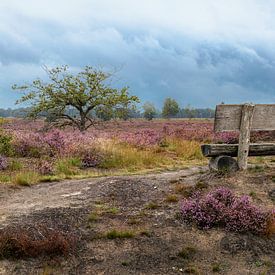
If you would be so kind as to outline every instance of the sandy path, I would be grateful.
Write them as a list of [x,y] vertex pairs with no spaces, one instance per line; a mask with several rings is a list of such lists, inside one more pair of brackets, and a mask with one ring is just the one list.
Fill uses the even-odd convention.
[[194,167],[183,170],[156,174],[145,175],[96,178],[97,179],[73,180],[58,182],[42,183],[29,187],[21,187],[14,189],[3,187],[0,196],[0,203],[1,207],[0,212],[0,224],[5,225],[8,218],[16,217],[36,211],[48,208],[71,207],[82,207],[89,204],[97,198],[102,193],[107,189],[107,185],[115,184],[116,182],[134,179],[138,181],[146,181],[151,182],[152,185],[159,181],[164,181],[182,178],[187,178],[187,182],[189,177],[207,169],[206,167]]

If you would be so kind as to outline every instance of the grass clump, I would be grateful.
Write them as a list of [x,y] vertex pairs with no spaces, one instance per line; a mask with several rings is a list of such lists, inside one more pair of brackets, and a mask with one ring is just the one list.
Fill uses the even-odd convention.
[[171,164],[171,160],[164,156],[156,153],[152,150],[142,150],[126,144],[120,144],[113,141],[109,141],[109,143],[105,142],[104,147],[104,153],[105,157],[102,161],[100,165],[101,168],[109,169],[113,168],[114,169],[128,169],[134,171],[140,169],[149,169],[156,168],[156,165],[159,166]]
[[34,172],[22,172],[17,174],[16,174],[14,178],[12,178],[12,182],[17,185],[26,186],[30,186],[30,185],[38,183],[40,179],[38,174]]
[[112,214],[118,214],[120,210],[118,209],[120,208],[115,207],[111,207],[106,209],[105,213]]
[[221,272],[222,269],[220,264],[218,263],[214,263],[212,266],[212,272],[216,273]]
[[183,248],[178,252],[178,256],[184,259],[188,259],[188,260],[192,258],[194,258],[192,257],[196,254],[197,250],[196,248],[191,246],[188,246]]
[[22,167],[22,163],[17,160],[13,159],[14,160],[11,160],[8,166],[8,169],[11,171],[16,171],[21,170],[23,166]]
[[11,176],[3,174],[0,174],[0,183],[7,183],[11,181]]
[[65,175],[65,177],[68,177],[76,175],[79,173],[79,168],[81,165],[81,161],[77,158],[71,158],[67,159],[63,159],[59,160],[56,164],[56,173]]
[[166,197],[166,202],[173,203],[179,202],[178,201],[178,199],[177,195],[173,194],[171,194]]
[[148,203],[145,207],[145,209],[152,210],[158,209],[160,206],[155,202],[152,202]]
[[184,271],[185,273],[190,274],[200,274],[198,270],[195,266],[189,266],[185,268]]
[[260,172],[264,172],[265,168],[264,166],[256,165],[253,167],[248,168],[249,171],[255,173]]
[[88,221],[92,223],[93,222],[95,222],[99,220],[99,217],[97,213],[93,212],[91,213],[90,213],[88,217]]
[[107,239],[117,239],[128,238],[132,238],[136,235],[131,231],[120,231],[113,229],[115,230],[112,230],[106,233],[105,235]]

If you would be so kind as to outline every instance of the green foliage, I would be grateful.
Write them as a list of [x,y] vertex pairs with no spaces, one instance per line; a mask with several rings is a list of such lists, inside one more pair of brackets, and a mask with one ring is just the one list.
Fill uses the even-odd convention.
[[145,209],[154,210],[160,207],[156,202],[152,202],[148,203],[145,207]]
[[76,74],[69,73],[68,66],[62,66],[51,69],[45,68],[49,78],[49,83],[45,83],[39,79],[35,80],[29,85],[20,86],[14,85],[13,89],[27,92],[17,103],[31,102],[32,107],[28,117],[36,118],[44,114],[48,115],[48,122],[57,126],[65,126],[69,125],[77,128],[81,131],[84,131],[98,123],[98,119],[95,115],[105,111],[110,110],[115,113],[117,109],[120,116],[125,113],[125,110],[129,110],[139,99],[135,96],[129,96],[128,87],[120,89],[115,89],[110,86],[110,81],[113,74],[94,69],[93,67],[87,66],[80,72]]
[[10,162],[8,167],[10,171],[16,171],[22,169],[22,165],[20,161],[19,163],[19,161],[15,159]]
[[164,102],[164,103],[162,111],[162,116],[165,118],[170,118],[175,116],[179,113],[180,109],[178,104],[174,99],[170,98],[166,98]]
[[215,273],[217,273],[221,271],[222,269],[220,264],[218,263],[214,263],[212,266],[212,271]]
[[3,155],[8,156],[12,156],[14,152],[12,142],[12,136],[9,135],[1,131],[0,132],[0,154]]
[[146,102],[143,106],[144,113],[143,114],[144,118],[148,120],[151,120],[156,116],[157,112],[157,111],[155,107],[152,103],[148,102]]
[[133,238],[135,236],[133,232],[129,231],[122,231],[112,230],[106,233],[106,238],[110,239],[125,238]]
[[178,256],[184,259],[190,259],[196,254],[197,250],[196,248],[191,246],[186,246],[188,247],[185,247],[179,251]]
[[56,164],[56,170],[58,174],[63,174],[66,176],[72,176],[78,174],[78,169],[81,165],[81,161],[77,158],[71,158],[67,159],[63,159],[59,160]]
[[33,172],[24,172],[17,174],[13,180],[13,183],[18,185],[27,186],[31,186],[29,185],[34,184],[38,182],[39,182],[39,175],[37,173]]

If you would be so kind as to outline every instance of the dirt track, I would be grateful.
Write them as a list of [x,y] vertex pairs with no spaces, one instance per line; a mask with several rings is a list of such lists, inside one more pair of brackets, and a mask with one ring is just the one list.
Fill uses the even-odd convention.
[[38,211],[47,208],[74,207],[72,208],[83,207],[90,204],[106,194],[107,190],[118,183],[122,181],[134,180],[139,182],[144,181],[155,190],[158,184],[158,180],[162,182],[182,178],[186,178],[196,174],[200,171],[205,171],[207,167],[196,167],[188,169],[174,172],[170,172],[140,176],[129,176],[97,178],[93,179],[77,180],[72,180],[59,182],[45,183],[38,184],[31,187],[17,187],[13,189],[4,187],[2,187],[2,193],[0,196],[0,203],[1,207],[0,212],[0,218],[1,224],[4,224],[6,219],[24,214],[25,215],[34,211]]

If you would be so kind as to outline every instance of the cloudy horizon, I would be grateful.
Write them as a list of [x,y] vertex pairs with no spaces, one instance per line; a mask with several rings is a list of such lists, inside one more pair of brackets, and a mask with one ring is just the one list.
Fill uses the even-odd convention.
[[12,107],[19,94],[11,90],[11,85],[28,82],[38,77],[44,78],[43,65],[53,66],[67,64],[72,68],[78,70],[86,65],[119,68],[117,86],[130,86],[130,92],[140,97],[142,101],[152,101],[160,108],[163,99],[169,96],[175,98],[181,106],[191,105],[197,107],[213,107],[222,101],[228,103],[254,102],[259,103],[275,103],[275,18],[271,15],[275,14],[275,2],[270,0],[195,0],[191,1],[177,0],[155,0],[134,2],[125,0],[73,0],[69,1],[1,0],[0,5],[1,18],[0,23],[0,108]]

